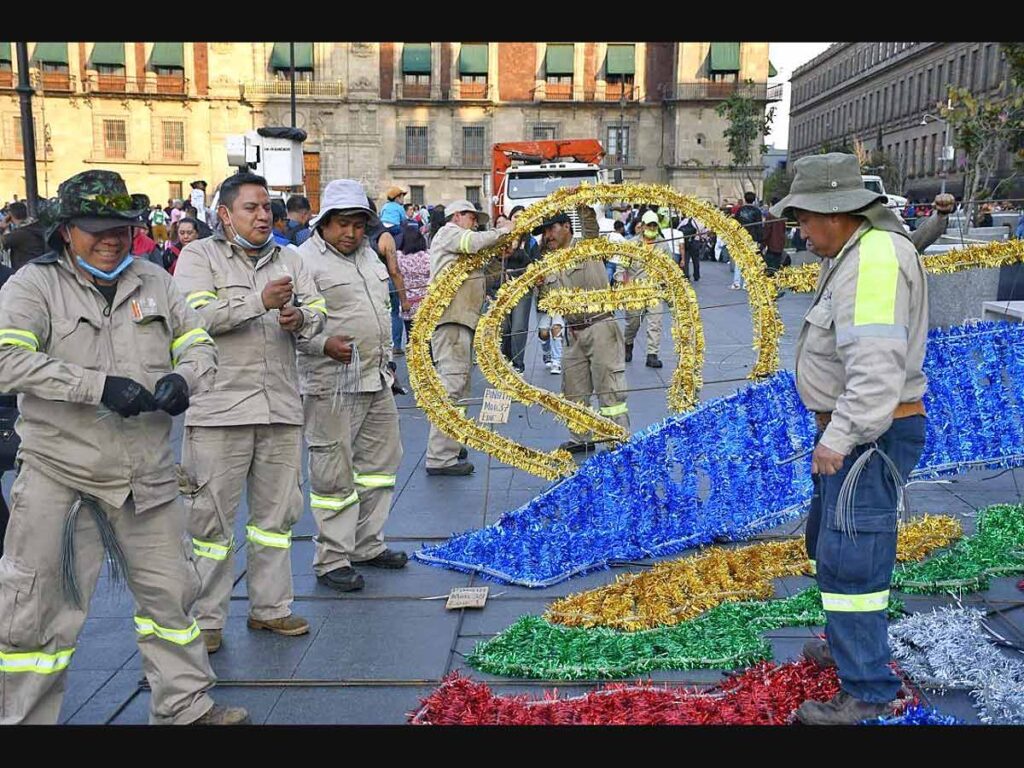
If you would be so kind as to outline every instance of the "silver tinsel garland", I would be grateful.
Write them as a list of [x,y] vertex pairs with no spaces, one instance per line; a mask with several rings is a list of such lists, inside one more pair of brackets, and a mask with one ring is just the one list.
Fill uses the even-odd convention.
[[907,674],[922,688],[967,689],[976,701],[981,721],[988,724],[1024,724],[1024,655],[1017,659],[1001,651],[988,640],[992,635],[985,629],[985,614],[977,609],[944,607],[929,613],[915,614],[890,626],[889,635],[893,655]]

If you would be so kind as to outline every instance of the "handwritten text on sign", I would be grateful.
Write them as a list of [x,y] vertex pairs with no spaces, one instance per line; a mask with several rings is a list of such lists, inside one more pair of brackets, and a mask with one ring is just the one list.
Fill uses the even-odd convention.
[[479,423],[504,424],[508,422],[510,408],[512,400],[511,395],[496,389],[487,388],[485,392],[479,418]]

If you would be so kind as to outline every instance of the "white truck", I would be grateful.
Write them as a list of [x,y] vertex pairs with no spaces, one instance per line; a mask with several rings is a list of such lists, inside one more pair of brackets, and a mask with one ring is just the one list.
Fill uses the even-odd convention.
[[874,175],[862,175],[862,180],[865,188],[873,192],[885,195],[888,200],[885,205],[902,217],[902,212],[908,202],[907,198],[902,196],[889,193],[885,190],[883,181],[880,176]]

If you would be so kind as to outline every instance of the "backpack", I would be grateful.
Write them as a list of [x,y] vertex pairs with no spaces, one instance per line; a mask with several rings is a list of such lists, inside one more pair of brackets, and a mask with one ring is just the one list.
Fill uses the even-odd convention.
[[760,244],[763,242],[763,216],[760,210],[756,206],[747,204],[741,207],[735,217],[738,222],[743,225],[755,243]]

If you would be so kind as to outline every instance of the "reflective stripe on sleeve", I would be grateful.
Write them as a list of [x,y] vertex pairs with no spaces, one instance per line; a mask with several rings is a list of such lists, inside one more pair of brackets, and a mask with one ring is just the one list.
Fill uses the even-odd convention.
[[177,365],[181,354],[193,345],[203,343],[214,344],[213,340],[204,328],[196,328],[178,337],[172,342],[171,349],[172,363]]
[[895,310],[899,265],[891,235],[885,231],[871,230],[861,238],[854,315],[854,326],[875,325],[893,325],[895,321]]
[[38,351],[39,345],[38,337],[32,332],[19,329],[9,328],[4,328],[0,330],[0,346],[7,345],[23,347],[32,351]]
[[187,303],[194,309],[197,309],[215,300],[218,298],[217,294],[211,291],[198,291],[189,294],[186,298]]

